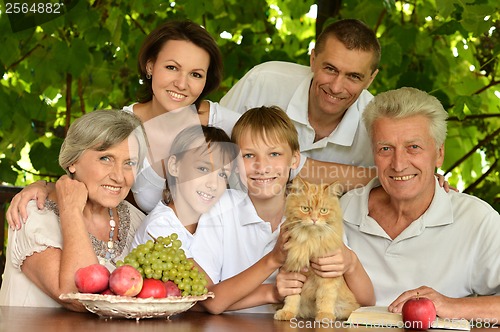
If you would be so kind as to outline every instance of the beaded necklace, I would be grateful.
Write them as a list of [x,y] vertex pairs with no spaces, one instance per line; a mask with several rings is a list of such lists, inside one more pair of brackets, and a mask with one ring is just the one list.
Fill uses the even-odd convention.
[[[98,257],[100,263],[104,264],[108,262],[114,265],[114,259],[120,256],[123,252],[127,243],[127,239],[129,238],[129,233],[131,225],[130,215],[130,211],[127,205],[123,202],[116,207],[117,214],[119,221],[118,229],[115,221],[113,217],[115,224],[115,229],[118,233],[118,240],[113,242],[113,253],[109,252],[108,244],[107,240],[103,241],[98,239],[90,233],[88,233],[91,240],[94,251]],[[59,211],[57,205],[54,201],[47,199],[45,205],[48,210],[51,211],[59,218]],[[112,240],[114,236],[114,229],[113,233],[110,237]],[[112,210],[110,214],[110,219],[113,214]],[[108,257],[113,257],[113,259],[106,258]],[[112,224],[110,220],[110,227]]]
[[109,239],[103,240],[98,239],[89,233],[95,253],[98,257],[102,265],[108,262],[114,265],[114,260],[120,256],[128,243],[130,227],[131,227],[130,216],[130,212],[126,204],[122,202],[113,211],[117,218],[115,221],[116,226],[114,232],[116,232],[118,236],[117,240],[113,241],[113,255],[109,251],[108,245]]
[[113,241],[114,236],[114,232],[116,225],[116,223],[113,216],[113,211],[110,207],[109,210],[109,214],[110,218],[109,222],[110,226],[109,240],[107,243],[107,250],[105,258],[108,260],[115,258],[114,239]]

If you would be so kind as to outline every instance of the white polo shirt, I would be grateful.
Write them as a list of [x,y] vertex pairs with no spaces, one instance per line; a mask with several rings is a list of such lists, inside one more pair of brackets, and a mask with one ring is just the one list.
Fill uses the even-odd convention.
[[307,157],[322,161],[335,162],[344,164],[369,167],[374,165],[373,155],[368,135],[362,122],[361,115],[365,107],[373,97],[370,92],[364,90],[354,104],[348,109],[339,125],[329,136],[314,143],[315,133],[308,120],[308,107],[309,89],[313,74],[310,67],[287,62],[271,61],[254,67],[232,87],[228,93],[220,100],[220,104],[239,113],[243,113],[249,109],[255,107],[276,105],[284,109],[292,120],[298,132],[300,147],[302,155],[300,169],[305,162]]
[[171,208],[167,206],[161,201],[159,201],[154,209],[147,215],[134,236],[133,245],[134,248],[140,244],[145,243],[149,240],[153,240],[149,234],[156,238],[160,236],[166,237],[174,233],[178,234],[178,238],[182,243],[182,248],[185,252],[188,258],[192,257],[190,249],[194,236],[187,230]]
[[[241,191],[228,189],[215,206],[208,212],[210,218],[199,224],[195,235],[195,239],[190,249],[194,259],[204,270],[215,284],[236,275],[253,265],[273,249],[279,235],[279,227],[273,232],[270,224],[260,218],[247,194]],[[253,312],[272,312],[276,310],[271,306],[261,306],[249,310]],[[275,272],[267,279],[265,283],[275,283]]]
[[387,234],[374,219],[368,215],[368,198],[370,190],[381,185],[376,177],[364,188],[355,189],[345,194],[341,199],[344,216],[345,231],[349,245],[358,256],[374,285],[377,305],[387,306],[405,291],[423,286],[428,286],[448,297],[459,298],[473,294],[486,295],[500,294],[500,215],[487,203],[475,197],[453,191],[446,193],[436,181],[434,198],[428,210],[393,240]]

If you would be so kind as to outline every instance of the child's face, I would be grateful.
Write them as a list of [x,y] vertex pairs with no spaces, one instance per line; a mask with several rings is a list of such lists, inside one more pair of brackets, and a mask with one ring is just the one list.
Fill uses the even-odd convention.
[[174,203],[177,210],[181,209],[181,205],[184,211],[190,210],[194,213],[200,215],[206,212],[216,203],[227,187],[227,180],[230,175],[231,167],[231,161],[216,147],[207,151],[206,149],[195,149],[187,151],[179,161],[174,157],[170,157],[168,166],[170,174],[176,178],[176,184],[174,198]]
[[300,157],[298,152],[293,152],[287,142],[274,142],[265,138],[253,135],[248,131],[241,136],[239,144],[245,168],[247,186],[249,196],[254,199],[266,200],[278,196],[282,197],[284,193],[289,177],[290,170],[298,167]]

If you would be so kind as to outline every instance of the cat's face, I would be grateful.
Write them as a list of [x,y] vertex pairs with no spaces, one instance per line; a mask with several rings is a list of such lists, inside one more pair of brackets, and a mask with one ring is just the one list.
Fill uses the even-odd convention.
[[287,197],[286,208],[286,220],[290,227],[294,227],[306,228],[310,227],[323,228],[341,227],[342,223],[342,215],[338,197],[337,189],[336,185],[318,185],[306,183],[301,178],[296,178],[291,186],[290,191]]

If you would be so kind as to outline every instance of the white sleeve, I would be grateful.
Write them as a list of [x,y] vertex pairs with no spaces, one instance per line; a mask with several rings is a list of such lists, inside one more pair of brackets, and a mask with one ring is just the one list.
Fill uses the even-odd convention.
[[190,250],[194,260],[198,263],[212,281],[214,283],[220,282],[224,255],[224,230],[222,226],[222,219],[215,217],[211,218],[204,218],[200,219]]
[[[138,172],[133,186],[131,189],[135,201],[140,209],[146,213],[150,213],[162,197],[163,191],[165,184],[165,180],[155,172],[146,157],[141,168]],[[123,107],[122,111],[134,114],[133,108],[136,103]]]
[[[485,208],[477,205],[473,208],[475,222],[480,222],[481,226],[478,230],[474,237],[477,239],[477,249],[474,253],[474,257],[470,259],[473,263],[472,274],[470,278],[472,284],[471,286],[474,293],[481,295],[500,295],[500,243],[498,240],[498,234],[500,234],[500,214],[489,205]],[[485,206],[485,202],[481,202],[481,205]]]
[[182,242],[182,248],[185,252],[187,257],[191,257],[190,248],[192,241],[192,236],[177,217],[172,209],[159,202],[149,215],[147,215],[135,234],[134,241],[134,247],[138,245],[154,238],[170,236],[173,232],[178,235],[178,239]]
[[25,224],[18,230],[13,231],[9,229],[9,236],[8,240],[10,241],[12,263],[16,269],[20,270],[25,259],[35,253],[43,252],[49,247],[60,249],[63,247],[63,240],[59,221],[54,212],[46,208],[42,210],[38,210],[35,201],[31,200],[28,204],[27,209],[28,213],[28,217]]
[[255,74],[255,66],[241,78],[223,97],[220,101],[220,105],[221,105],[240,114],[242,114],[252,107],[261,106],[259,98],[262,94],[260,92],[261,86],[257,83],[259,73]]
[[147,159],[145,159],[143,166],[136,176],[135,182],[131,189],[135,201],[141,210],[147,214],[150,213],[157,204],[162,198],[163,190],[165,187],[165,179],[158,175],[150,165]]
[[223,129],[230,137],[233,128],[235,124],[241,115],[241,114],[222,106],[218,103],[210,102],[210,108],[209,125]]

